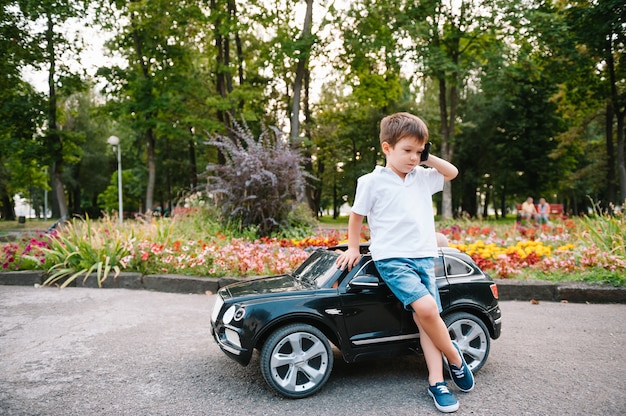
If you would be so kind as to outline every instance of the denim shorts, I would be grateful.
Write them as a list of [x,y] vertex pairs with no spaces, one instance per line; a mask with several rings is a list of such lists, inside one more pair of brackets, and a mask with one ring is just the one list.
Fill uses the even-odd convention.
[[375,264],[381,276],[387,285],[394,294],[402,303],[407,310],[412,310],[410,304],[416,300],[430,294],[435,299],[439,312],[443,310],[441,304],[439,294],[435,280],[434,267],[434,258],[430,257],[428,258],[392,258],[375,261]]

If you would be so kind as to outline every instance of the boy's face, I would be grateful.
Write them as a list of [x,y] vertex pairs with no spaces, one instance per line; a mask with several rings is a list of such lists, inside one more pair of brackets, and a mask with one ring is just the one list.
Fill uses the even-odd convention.
[[399,140],[393,148],[386,142],[381,143],[383,152],[386,156],[386,166],[394,171],[398,175],[403,178],[413,169],[420,164],[420,158],[425,146],[426,141],[422,142],[413,137],[406,137]]

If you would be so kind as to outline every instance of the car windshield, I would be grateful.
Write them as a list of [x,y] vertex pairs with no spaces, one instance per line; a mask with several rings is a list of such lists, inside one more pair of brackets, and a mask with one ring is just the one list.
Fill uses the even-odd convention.
[[323,249],[318,249],[301,265],[291,274],[302,282],[316,285],[316,287],[321,288],[338,273],[342,273],[335,264],[335,262],[339,254]]

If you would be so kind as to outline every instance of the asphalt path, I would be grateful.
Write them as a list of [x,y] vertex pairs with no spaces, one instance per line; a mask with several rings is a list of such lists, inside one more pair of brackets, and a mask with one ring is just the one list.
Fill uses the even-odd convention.
[[[17,286],[0,286],[0,415],[290,415],[323,416],[439,414],[426,392],[426,372],[422,357],[415,355],[351,365],[345,364],[337,355],[332,375],[323,389],[312,397],[299,400],[284,399],[272,393],[262,379],[257,354],[248,367],[242,367],[226,357],[210,337],[209,316],[215,299],[214,295],[190,295],[120,289],[40,288]],[[493,342],[489,361],[476,376],[476,386],[473,392],[457,394],[461,406],[456,415],[626,415],[626,361],[623,356],[626,337],[626,305],[502,301],[503,331],[501,338]]]

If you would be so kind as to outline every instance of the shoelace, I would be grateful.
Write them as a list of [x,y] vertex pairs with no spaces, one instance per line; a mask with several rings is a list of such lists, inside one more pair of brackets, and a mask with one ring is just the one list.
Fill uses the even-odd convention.
[[442,385],[444,384],[436,386],[436,388],[439,392],[439,394],[450,394],[449,390],[446,385]]
[[463,378],[465,375],[463,368],[457,368],[456,366],[452,365],[451,364],[451,369],[457,379]]

